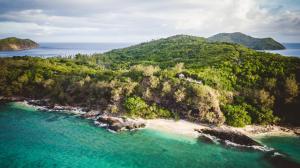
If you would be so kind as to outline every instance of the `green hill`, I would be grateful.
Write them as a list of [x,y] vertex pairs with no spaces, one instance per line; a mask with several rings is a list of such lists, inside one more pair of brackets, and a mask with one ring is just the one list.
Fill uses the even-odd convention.
[[128,67],[132,65],[139,64],[154,65],[158,65],[163,68],[174,66],[176,64],[182,62],[188,67],[192,67],[213,66],[214,64],[218,64],[223,61],[231,58],[239,54],[239,52],[247,52],[252,53],[254,51],[242,46],[233,44],[219,43],[209,43],[205,41],[205,38],[201,37],[182,35],[178,35],[170,37],[139,44],[126,48],[113,50],[105,53],[99,57],[100,61],[101,62],[114,67],[119,67],[123,66]]
[[300,125],[298,108],[300,103],[299,89],[300,77],[300,58],[287,57],[276,54],[255,51],[238,44],[211,42],[207,42],[204,38],[184,35],[177,35],[171,37],[155,40],[121,49],[116,49],[105,53],[88,56],[79,54],[74,57],[64,58],[60,57],[43,59],[34,57],[17,57],[0,59],[0,89],[0,95],[7,96],[21,96],[38,99],[49,99],[51,103],[76,106],[82,106],[102,113],[106,112],[115,115],[127,115],[132,117],[155,118],[181,118],[192,121],[205,122],[216,124],[226,123],[235,126],[243,126],[247,124],[260,124],[285,123]]
[[255,38],[244,34],[239,32],[235,32],[237,33],[220,33],[215,35],[208,38],[207,39],[208,41],[213,42],[222,42],[235,43],[240,44],[253,49],[258,50],[276,50],[285,49],[285,47],[283,45],[271,38]]
[[14,37],[9,37],[11,38],[0,39],[0,51],[9,51],[24,50],[36,48],[39,46],[37,43],[29,39],[21,39]]

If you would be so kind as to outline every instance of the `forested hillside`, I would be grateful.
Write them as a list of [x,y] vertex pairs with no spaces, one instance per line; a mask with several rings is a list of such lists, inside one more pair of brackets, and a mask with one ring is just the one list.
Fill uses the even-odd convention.
[[253,49],[258,50],[278,50],[285,49],[285,47],[283,45],[276,41],[272,38],[255,38],[244,34],[239,32],[234,32],[236,33],[220,33],[210,37],[206,40],[213,42],[224,42],[240,44]]
[[125,48],[91,56],[77,55],[73,58],[49,58],[17,57],[0,59],[0,93],[4,96],[21,96],[38,99],[49,99],[50,103],[56,103],[64,105],[82,106],[104,113],[109,113],[113,115],[126,115],[134,117],[153,118],[182,118],[192,121],[206,122],[216,124],[226,123],[235,126],[242,126],[253,123],[258,124],[285,123],[300,125],[300,114],[298,110],[300,102],[299,90],[300,72],[300,59],[256,51],[237,44],[214,42],[206,42],[204,38],[182,35],[178,35],[167,38],[156,40]]
[[29,39],[21,39],[14,37],[9,37],[11,38],[0,39],[0,51],[9,51],[24,50],[28,49],[37,48],[39,45],[35,42]]

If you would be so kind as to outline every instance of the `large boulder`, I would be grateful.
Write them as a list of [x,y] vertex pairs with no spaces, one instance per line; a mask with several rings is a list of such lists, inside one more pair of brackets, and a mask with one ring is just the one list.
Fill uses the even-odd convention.
[[127,130],[131,130],[139,128],[145,127],[145,123],[141,121],[127,118],[125,117],[115,117],[103,115],[102,115],[98,117],[97,122],[99,122],[99,125],[105,127],[110,130],[117,131]]
[[224,129],[219,128],[216,128],[212,129],[203,129],[195,130],[200,133],[200,138],[204,138],[207,142],[207,140],[209,137],[213,137],[218,141],[224,144],[229,144],[227,143],[235,144],[243,146],[262,146],[261,144],[247,136],[241,133]]

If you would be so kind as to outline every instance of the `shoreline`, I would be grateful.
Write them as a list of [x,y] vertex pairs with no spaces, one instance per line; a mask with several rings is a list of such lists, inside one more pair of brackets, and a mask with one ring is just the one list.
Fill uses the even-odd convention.
[[[139,118],[137,119],[132,119],[130,120],[142,121],[146,124],[145,128],[147,128],[167,133],[175,134],[192,138],[199,138],[199,133],[195,130],[208,129],[212,129],[216,128],[221,129],[225,131],[231,131],[242,134],[254,139],[258,139],[262,137],[273,136],[298,136],[295,131],[300,129],[299,127],[290,128],[276,125],[269,125],[265,126],[257,125],[248,125],[242,128],[232,127],[227,125],[223,125],[218,127],[216,126],[203,123],[196,123],[188,121],[181,119],[176,121],[171,119],[143,119]],[[22,104],[26,106],[29,106],[38,110],[61,112],[68,113],[80,116],[87,119],[91,119],[97,122],[97,117],[91,116],[93,117],[84,116],[87,114],[94,111],[85,111],[83,107],[63,106],[57,105],[51,106],[43,105],[39,105],[36,103],[38,100],[25,99],[15,98],[10,98],[0,97],[0,100],[15,102]]]
[[178,120],[178,121],[167,119],[153,119],[149,120],[145,120],[147,123],[146,129],[147,128],[158,130],[164,132],[178,134],[176,135],[181,135],[194,138],[198,138],[199,134],[194,130],[199,129],[204,129],[219,128],[226,131],[232,131],[240,133],[248,136],[254,139],[261,138],[259,137],[274,136],[297,136],[299,135],[295,134],[293,130],[283,127],[279,126],[264,126],[252,125],[248,125],[242,128],[238,128],[225,125],[218,127],[206,124],[195,123],[184,120]]

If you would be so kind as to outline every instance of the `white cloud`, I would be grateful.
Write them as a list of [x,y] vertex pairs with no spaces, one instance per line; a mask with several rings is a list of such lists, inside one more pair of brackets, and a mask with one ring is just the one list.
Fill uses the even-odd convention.
[[31,5],[26,5],[19,7],[23,10],[18,10],[12,9],[0,14],[0,32],[1,36],[16,35],[28,36],[39,41],[125,41],[133,42],[140,41],[146,41],[155,38],[177,34],[192,34],[206,37],[221,32],[234,32],[239,31],[260,37],[271,36],[283,41],[297,41],[300,37],[300,12],[294,8],[285,8],[279,3],[273,3],[268,6],[263,0],[167,0],[163,1],[157,0],[148,1],[132,0],[113,0],[109,1],[95,0],[75,0],[71,1],[65,0],[39,1],[35,0],[31,0]]

